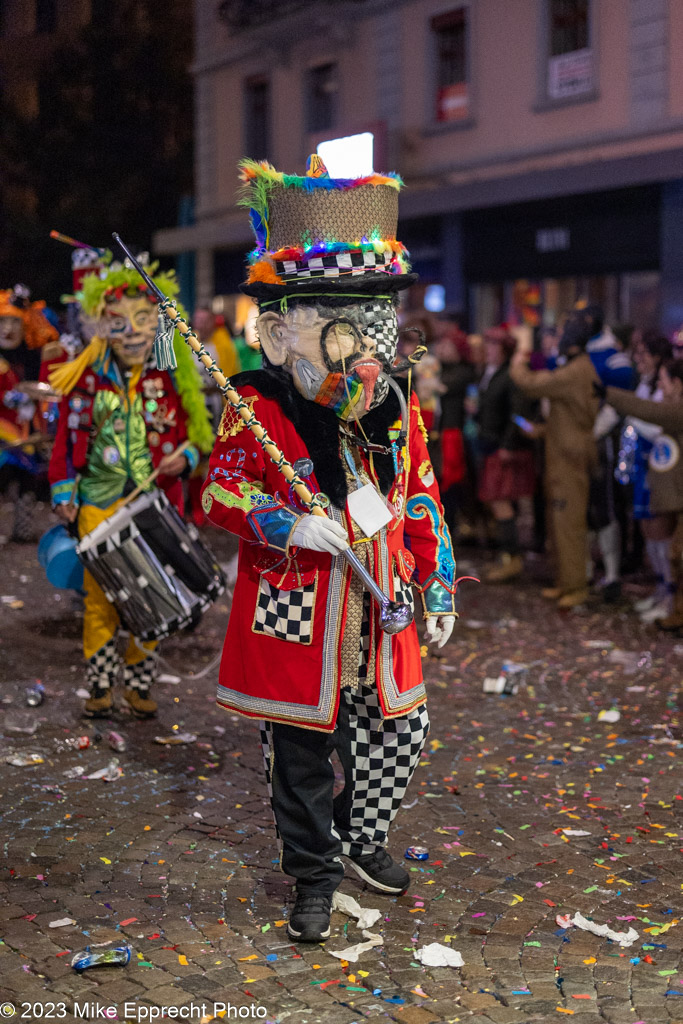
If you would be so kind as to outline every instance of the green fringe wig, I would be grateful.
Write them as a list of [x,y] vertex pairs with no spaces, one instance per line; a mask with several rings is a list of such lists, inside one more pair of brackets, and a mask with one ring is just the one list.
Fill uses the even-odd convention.
[[[187,426],[188,438],[204,455],[211,452],[214,439],[208,412],[202,391],[202,379],[193,353],[178,331],[175,331],[173,341],[177,364],[177,368],[168,371],[172,376],[183,407],[188,418]],[[128,295],[132,296],[148,290],[135,269],[117,265],[100,272],[86,275],[82,282],[82,290],[77,297],[86,316],[97,318],[103,314],[107,295],[121,288]],[[173,270],[156,274],[158,263],[153,263],[147,270],[157,287],[170,299],[178,295],[179,287]],[[181,304],[177,303],[178,312],[187,320],[187,315]]]

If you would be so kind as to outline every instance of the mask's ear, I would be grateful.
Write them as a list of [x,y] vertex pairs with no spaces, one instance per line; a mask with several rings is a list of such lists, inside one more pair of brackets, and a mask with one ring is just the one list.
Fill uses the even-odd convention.
[[272,311],[260,314],[255,322],[261,346],[270,363],[276,366],[282,366],[286,360],[288,351],[287,339],[288,333],[285,322],[281,316]]

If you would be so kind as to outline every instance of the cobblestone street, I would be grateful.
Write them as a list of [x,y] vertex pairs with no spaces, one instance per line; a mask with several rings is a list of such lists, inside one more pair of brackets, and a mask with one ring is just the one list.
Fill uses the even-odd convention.
[[[2,547],[0,732],[1,736],[0,995],[29,1020],[40,1019],[39,1004],[66,1004],[60,1020],[97,1019],[92,1007],[116,1007],[117,1020],[150,1019],[152,1008],[204,1006],[204,1020],[214,1017],[214,1003],[262,1010],[261,1019],[306,1024],[470,1022],[476,1024],[563,1020],[628,1024],[683,1021],[683,845],[679,694],[683,648],[639,623],[627,606],[592,606],[564,617],[540,598],[539,563],[529,562],[529,578],[519,587],[462,586],[461,621],[445,651],[424,661],[429,682],[431,735],[392,833],[390,850],[399,860],[411,844],[428,847],[429,861],[408,861],[413,885],[404,897],[383,897],[346,878],[341,890],[382,915],[374,927],[383,941],[351,964],[330,955],[364,940],[355,920],[335,911],[331,938],[322,946],[294,946],[286,935],[291,883],[279,872],[275,836],[263,781],[257,727],[215,707],[215,670],[200,679],[158,684],[159,719],[136,722],[122,712],[96,724],[81,719],[80,612],[69,594],[51,589],[35,559],[35,546]],[[222,598],[194,632],[164,644],[170,674],[199,671],[220,649],[228,610]],[[70,965],[75,952],[127,943],[132,947],[131,963],[76,972]],[[484,677],[496,677],[504,660],[528,664],[527,685],[509,697],[481,692]],[[461,952],[464,967],[424,967],[415,954],[432,942]],[[555,920],[576,913],[619,933],[638,933],[630,946]],[[46,688],[43,706],[28,709],[23,691],[39,678]],[[112,782],[90,777],[116,756],[124,773]],[[111,751],[106,737],[111,728],[126,737],[126,752]],[[233,541],[210,534],[210,543],[227,561]],[[40,763],[23,767],[4,762],[19,754],[40,754]],[[459,574],[478,569],[477,559],[465,552]],[[168,745],[154,740],[191,733],[189,742]],[[82,751],[64,741],[88,735],[91,745]],[[147,1018],[125,1015],[125,1002],[148,1014]],[[645,592],[634,584],[626,587],[630,600]]]

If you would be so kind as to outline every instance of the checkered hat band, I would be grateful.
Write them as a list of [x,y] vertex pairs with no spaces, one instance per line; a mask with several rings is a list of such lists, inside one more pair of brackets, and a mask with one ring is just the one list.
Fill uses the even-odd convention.
[[358,249],[349,251],[314,257],[307,260],[297,261],[292,260],[276,261],[276,273],[285,281],[300,278],[337,277],[343,274],[359,275],[374,271],[385,271],[392,257],[390,253],[378,253],[372,251]]

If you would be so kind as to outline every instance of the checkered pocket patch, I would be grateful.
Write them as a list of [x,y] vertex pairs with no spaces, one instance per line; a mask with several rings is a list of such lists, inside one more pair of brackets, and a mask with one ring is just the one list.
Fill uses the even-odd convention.
[[262,633],[286,641],[303,644],[311,644],[317,578],[313,583],[289,590],[283,590],[275,587],[262,578],[259,587],[258,601],[252,628],[255,633]]

